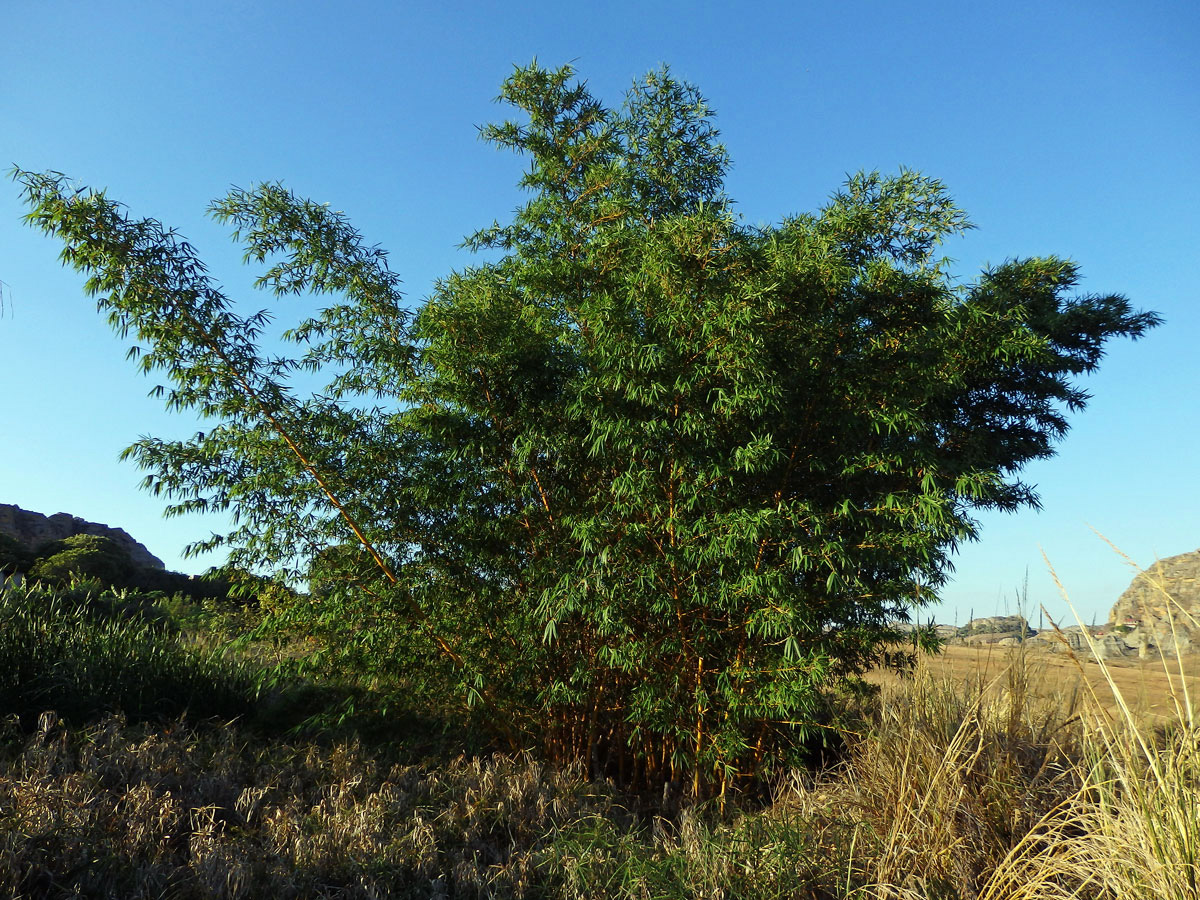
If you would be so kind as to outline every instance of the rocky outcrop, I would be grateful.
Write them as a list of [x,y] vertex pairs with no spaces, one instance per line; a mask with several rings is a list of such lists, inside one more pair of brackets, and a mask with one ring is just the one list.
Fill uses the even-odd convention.
[[46,543],[81,534],[96,535],[109,538],[127,551],[133,563],[141,568],[165,569],[164,563],[122,529],[88,521],[62,512],[49,516],[23,509],[16,505],[0,503],[0,533],[8,535],[33,552]]
[[1177,646],[1182,650],[1191,650],[1194,642],[1200,642],[1200,550],[1159,560],[1137,575],[1113,607],[1110,618],[1111,628],[1122,630],[1124,642],[1143,656],[1150,652],[1172,655]]
[[1016,637],[1018,640],[1038,634],[1036,630],[1031,628],[1025,618],[1020,615],[1007,615],[976,618],[970,621],[962,631],[962,636],[967,637],[990,635],[999,635],[1005,637]]
[[1114,624],[1135,627],[1153,624],[1167,624],[1171,619],[1195,627],[1189,620],[1189,615],[1200,621],[1200,549],[1158,561],[1137,575],[1113,607],[1110,620]]

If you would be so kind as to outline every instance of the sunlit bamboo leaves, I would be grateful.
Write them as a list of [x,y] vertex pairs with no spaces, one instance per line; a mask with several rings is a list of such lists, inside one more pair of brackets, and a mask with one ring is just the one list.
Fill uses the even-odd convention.
[[[756,229],[741,223],[723,189],[728,160],[703,97],[662,70],[637,83],[619,108],[605,107],[569,69],[518,68],[501,89],[516,118],[483,129],[483,137],[527,158],[524,207],[466,240],[490,260],[447,275],[411,314],[382,250],[366,244],[343,216],[272,183],[232,192],[211,211],[231,227],[282,309],[335,299],[282,334],[298,351],[271,358],[262,348],[273,313],[242,314],[211,282],[190,246],[152,220],[134,220],[101,193],[73,191],[61,175],[20,172],[34,225],[57,237],[118,331],[138,337],[143,369],[165,373],[167,403],[217,420],[193,441],[142,440],[129,451],[176,510],[232,509],[238,527],[203,546],[229,545],[237,558],[309,576],[321,588],[290,613],[289,624],[321,633],[349,664],[410,674],[431,695],[457,698],[507,737],[629,783],[685,779],[700,793],[758,775],[822,729],[822,691],[883,661],[895,661],[896,622],[936,598],[956,546],[976,536],[975,511],[1037,504],[1035,492],[1017,477],[1023,464],[1048,455],[1087,396],[1072,379],[1095,369],[1109,337],[1139,335],[1158,321],[1117,296],[1072,296],[1076,266],[1053,257],[1011,261],[961,287],[938,247],[970,226],[941,183],[914,172],[854,175],[823,209]],[[324,373],[329,383],[305,400],[296,388],[298,373]]]

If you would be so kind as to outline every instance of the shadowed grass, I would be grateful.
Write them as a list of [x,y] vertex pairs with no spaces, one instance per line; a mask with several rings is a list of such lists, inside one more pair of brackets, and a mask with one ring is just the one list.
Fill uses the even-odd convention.
[[132,720],[173,718],[187,712],[194,716],[233,718],[252,711],[258,695],[259,669],[223,655],[216,649],[201,651],[187,648],[165,622],[138,609],[125,608],[117,596],[105,596],[88,589],[47,589],[33,584],[0,588],[0,712],[17,716],[28,728],[42,711],[51,709],[68,722],[84,723],[107,711],[120,712]]

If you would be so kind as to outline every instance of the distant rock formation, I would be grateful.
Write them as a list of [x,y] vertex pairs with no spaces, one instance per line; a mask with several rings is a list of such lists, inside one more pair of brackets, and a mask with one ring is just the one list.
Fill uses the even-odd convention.
[[1200,620],[1200,549],[1158,561],[1137,575],[1113,607],[1110,619],[1116,625],[1136,626],[1154,623],[1168,623],[1171,615],[1178,624],[1182,621],[1190,625],[1184,611]]
[[972,619],[963,630],[963,636],[968,637],[976,635],[993,635],[998,634],[1008,636],[1027,637],[1037,635],[1037,630],[1031,628],[1025,618],[1020,615],[997,615]]
[[1026,641],[1034,648],[1101,658],[1157,658],[1200,652],[1200,549],[1158,561],[1137,576],[1113,606],[1108,623],[1086,627],[1077,625],[1039,631],[1030,627],[1022,616],[996,616],[972,619],[966,626],[956,629],[940,626],[938,634],[950,644],[1011,646]]
[[127,551],[134,564],[141,567],[161,570],[165,569],[164,563],[122,529],[87,521],[81,518],[62,512],[49,516],[23,509],[16,505],[0,503],[0,533],[7,534],[30,550],[36,550],[46,543],[81,534],[97,535],[109,538]]
[[1138,648],[1140,655],[1146,655],[1148,649],[1156,649],[1167,655],[1173,654],[1176,645],[1188,650],[1193,641],[1200,638],[1200,549],[1158,561],[1136,576],[1111,610],[1110,621],[1113,627],[1125,631],[1124,642]]

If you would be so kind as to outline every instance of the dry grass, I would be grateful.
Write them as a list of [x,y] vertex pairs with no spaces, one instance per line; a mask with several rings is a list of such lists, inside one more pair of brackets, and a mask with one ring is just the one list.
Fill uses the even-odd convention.
[[44,715],[35,734],[22,738],[10,727],[0,773],[0,897],[330,897],[813,898],[1195,898],[1200,853],[1200,762],[1196,730],[1186,721],[1166,731],[1110,721],[1099,708],[1065,706],[1030,689],[1042,680],[1034,663],[1019,657],[998,683],[970,688],[928,673],[888,685],[837,768],[821,774],[795,773],[769,805],[720,816],[712,807],[686,807],[672,816],[526,758],[459,759],[444,765],[403,765],[352,741],[326,745],[314,741],[265,742],[233,727],[130,724],[112,717],[84,730],[68,730],[52,715]]
[[81,731],[70,731],[49,714],[11,755],[0,774],[0,895],[39,897],[644,897],[760,898],[844,896],[871,887],[881,897],[919,888],[928,896],[967,896],[1043,813],[1077,789],[1052,708],[1034,716],[1018,694],[1006,705],[959,693],[927,677],[889,690],[869,731],[853,741],[843,767],[816,779],[798,773],[770,807],[722,817],[707,807],[686,808],[674,816],[630,812],[611,792],[525,758],[462,759],[439,767],[397,765],[355,743],[289,742],[265,746],[233,728],[131,725],[113,717]]
[[[1106,691],[1091,690],[1086,729],[1087,753],[1078,768],[1084,777],[1081,789],[1055,814],[1047,818],[995,873],[988,898],[1112,898],[1167,898],[1185,900],[1200,899],[1200,720],[1197,716],[1190,670],[1194,659],[1159,660],[1169,703],[1159,703],[1174,712],[1164,719],[1156,707],[1145,708],[1122,691],[1119,668],[1101,661],[1097,663]],[[1168,607],[1179,605],[1163,590]]]
[[438,768],[392,765],[353,742],[324,747],[311,741],[252,746],[235,729],[136,726],[111,717],[84,731],[69,732],[52,714],[46,714],[34,735],[6,761],[0,781],[0,896],[13,897],[436,897],[530,896],[534,885],[534,860],[546,836],[588,815],[615,819],[611,797],[592,792],[571,773],[555,772],[529,759],[459,760]]
[[[1161,723],[1178,718],[1174,696],[1180,692],[1180,664],[1189,693],[1200,697],[1200,653],[1186,655],[1179,660],[1167,660],[1167,666],[1157,657],[1141,660],[1131,658],[1104,660],[1074,658],[1066,653],[1030,650],[1023,654],[1022,663],[1034,673],[1032,691],[1040,699],[1066,705],[1078,705],[1084,696],[1092,698],[1111,715],[1119,715],[1120,706],[1109,684],[1110,677],[1117,692],[1138,718]],[[940,655],[922,660],[921,667],[932,678],[962,685],[967,691],[983,686],[992,692],[1002,690],[1006,679],[1005,673],[1014,661],[1014,652],[1006,648],[955,645],[945,647]],[[895,676],[876,672],[871,678],[879,685],[896,682]]]
[[495,897],[750,900],[773,898],[916,900],[1200,899],[1200,724],[1194,714],[1190,658],[1151,667],[972,649],[929,662],[911,679],[884,679],[877,702],[863,714],[837,767],[820,773],[797,772],[775,789],[772,802],[729,810],[635,800],[523,757],[462,758],[436,765],[400,764],[398,755],[352,742],[267,741],[258,733],[210,724],[131,725],[116,716],[74,731],[47,713],[32,735],[22,735],[11,718],[0,736],[0,896],[19,898]]
[[926,673],[887,685],[861,734],[851,735],[846,758],[833,770],[819,774],[795,773],[768,808],[745,811],[722,821],[695,808],[647,833],[631,834],[600,820],[556,843],[565,897],[683,897],[731,900],[738,898],[962,898],[979,896],[1031,834],[1080,792],[1085,782],[1079,764],[1087,752],[1080,720],[1072,708],[1036,698],[1030,689],[1032,672],[1019,661],[1006,672],[1003,686],[973,689]]

